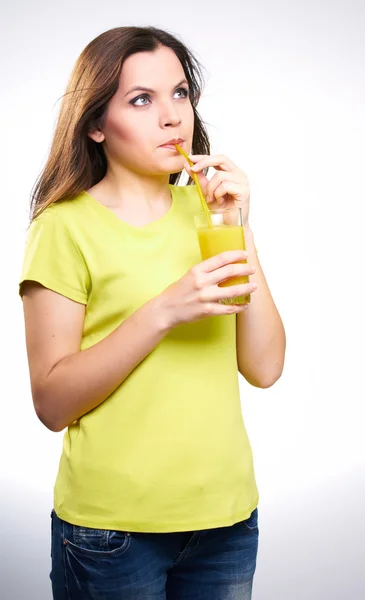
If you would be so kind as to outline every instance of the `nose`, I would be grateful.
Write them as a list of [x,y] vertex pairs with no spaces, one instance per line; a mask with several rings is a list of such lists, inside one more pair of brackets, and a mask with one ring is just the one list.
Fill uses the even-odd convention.
[[163,127],[174,126],[174,127],[178,126],[181,122],[181,117],[177,108],[172,102],[170,102],[163,105],[160,110],[160,126]]

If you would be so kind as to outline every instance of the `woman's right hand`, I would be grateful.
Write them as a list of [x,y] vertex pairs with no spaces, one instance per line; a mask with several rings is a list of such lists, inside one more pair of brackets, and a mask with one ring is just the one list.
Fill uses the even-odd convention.
[[232,277],[252,275],[256,269],[246,263],[238,263],[247,259],[247,252],[241,250],[224,252],[199,263],[193,267],[181,278],[166,289],[156,299],[163,314],[166,328],[170,329],[182,324],[197,321],[204,318],[217,315],[237,314],[244,311],[249,305],[220,304],[219,300],[236,297],[252,293],[256,290],[257,284],[249,283],[224,287],[218,287],[219,283]]

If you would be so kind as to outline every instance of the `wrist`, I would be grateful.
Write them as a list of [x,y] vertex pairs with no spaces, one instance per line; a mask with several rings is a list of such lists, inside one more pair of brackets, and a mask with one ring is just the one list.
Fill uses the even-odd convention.
[[163,294],[161,294],[149,300],[149,310],[152,312],[155,324],[157,329],[157,333],[163,337],[169,333],[173,328],[174,324],[173,324],[171,308],[168,307]]

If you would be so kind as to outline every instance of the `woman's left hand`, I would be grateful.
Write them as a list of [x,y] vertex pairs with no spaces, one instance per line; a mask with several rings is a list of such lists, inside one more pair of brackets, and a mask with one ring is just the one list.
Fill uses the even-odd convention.
[[[244,225],[248,225],[250,194],[248,179],[245,173],[241,170],[229,159],[223,155],[189,155],[189,159],[194,163],[194,167],[190,167],[188,163],[183,166],[191,177],[191,168],[196,173],[204,195],[211,210],[222,208],[233,208],[237,206],[242,208]],[[217,171],[209,181],[202,171],[203,168],[214,167]]]

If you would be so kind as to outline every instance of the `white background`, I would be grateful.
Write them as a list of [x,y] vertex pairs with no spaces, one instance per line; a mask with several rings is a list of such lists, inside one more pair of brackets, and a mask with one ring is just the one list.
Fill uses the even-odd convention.
[[131,3],[103,0],[50,2],[17,0],[1,10],[1,99],[2,134],[1,155],[2,178],[1,211],[1,319],[2,323],[1,366],[1,520],[0,595],[6,600],[29,599],[50,600],[50,511],[63,434],[50,433],[37,419],[32,404],[25,347],[22,307],[17,291],[27,227],[30,190],[46,158],[62,95],[76,58],[89,41],[109,28],[125,25],[155,25],[181,37],[205,67],[206,90],[198,108],[211,134],[212,153],[226,153],[247,173],[251,189],[251,224],[262,265],[287,332],[287,357],[283,377],[269,390],[257,390],[241,379],[242,409],[253,450],[259,493],[260,542],[253,600],[360,600],[365,597],[364,560],[365,521],[363,339],[363,279],[360,210],[364,203],[365,77],[365,4],[360,0],[255,1],[227,0],[223,3],[162,1]]

